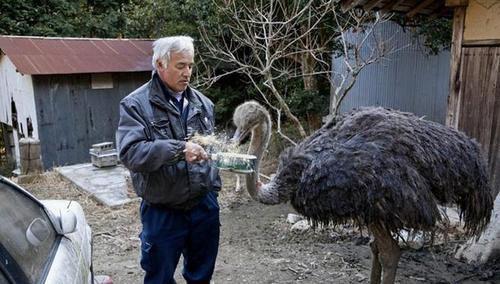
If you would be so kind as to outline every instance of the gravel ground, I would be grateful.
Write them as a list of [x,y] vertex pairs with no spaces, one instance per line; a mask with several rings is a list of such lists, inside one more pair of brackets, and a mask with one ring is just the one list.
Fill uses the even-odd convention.
[[[361,236],[357,228],[346,226],[331,228],[309,229],[303,232],[291,231],[291,224],[286,222],[287,214],[295,212],[289,205],[265,206],[250,200],[246,192],[234,192],[234,175],[223,174],[224,187],[219,196],[221,207],[221,238],[219,255],[214,276],[214,283],[369,283],[370,263],[370,250],[367,243],[366,232]],[[78,201],[83,207],[88,221],[93,231],[94,243],[94,264],[96,274],[106,274],[112,276],[114,283],[142,283],[143,273],[138,263],[140,243],[138,236],[141,227],[138,212],[138,201],[112,210],[98,203],[90,196],[78,190],[75,186],[59,177],[55,172],[48,172],[33,182],[22,185],[40,199],[70,199]],[[500,283],[500,262],[495,262],[482,266],[474,266],[453,258],[453,254],[457,247],[465,241],[458,230],[451,230],[448,243],[429,246],[417,250],[404,247],[399,265],[396,282],[405,284],[416,283]],[[176,279],[183,283],[178,267]]]

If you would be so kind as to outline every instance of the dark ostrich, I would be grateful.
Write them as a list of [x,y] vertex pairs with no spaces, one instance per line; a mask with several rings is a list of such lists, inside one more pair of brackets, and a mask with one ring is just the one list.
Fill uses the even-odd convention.
[[[317,224],[340,224],[353,221],[368,227],[374,239],[371,243],[372,257],[371,283],[394,283],[401,248],[391,235],[403,229],[432,230],[442,218],[438,206],[456,204],[460,210],[466,232],[470,236],[477,236],[484,230],[490,219],[493,201],[479,145],[460,131],[419,118],[411,114],[382,108],[362,108],[340,116],[331,121],[295,147],[285,150],[280,156],[280,162],[276,174],[269,183],[264,185],[257,190],[248,188],[250,192],[257,192],[256,200],[266,204],[276,204],[289,201],[296,210]],[[247,133],[248,127],[254,127],[258,122],[237,125],[239,133]],[[244,103],[234,117],[244,116]],[[241,117],[234,122],[243,121]]]

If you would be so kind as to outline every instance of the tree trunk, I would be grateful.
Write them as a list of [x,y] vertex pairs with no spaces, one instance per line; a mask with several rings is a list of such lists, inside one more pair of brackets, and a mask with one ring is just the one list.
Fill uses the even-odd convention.
[[307,53],[306,53],[302,55],[301,60],[301,67],[303,75],[303,80],[304,88],[306,91],[310,91],[317,90],[317,82],[316,78],[312,75],[314,72],[316,62],[315,61],[311,54]]
[[[312,75],[314,72],[316,64],[314,57],[311,54],[307,53],[301,57],[301,65],[302,73],[305,74],[303,77],[304,90],[309,91],[317,91],[318,87],[317,85],[317,81],[316,77]],[[316,113],[312,114],[307,114],[307,123],[310,131],[313,131],[321,127],[321,118],[320,114]]]

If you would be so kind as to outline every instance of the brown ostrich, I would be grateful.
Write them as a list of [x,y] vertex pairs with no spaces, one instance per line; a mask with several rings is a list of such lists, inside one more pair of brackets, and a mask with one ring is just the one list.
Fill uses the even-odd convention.
[[[255,199],[257,198],[257,194],[255,185],[259,179],[259,171],[260,165],[264,152],[268,145],[271,136],[272,122],[268,111],[258,103],[255,101],[249,101],[236,108],[233,117],[234,124],[238,126],[233,138],[237,143],[241,143],[245,138],[251,135],[249,147],[247,153],[256,156],[256,162],[254,172],[245,176],[245,181],[246,187],[251,197]],[[238,178],[237,184],[239,184],[239,176]]]
[[[269,183],[261,186],[248,180],[247,187],[252,196],[264,204],[276,204],[289,201],[296,210],[316,224],[340,224],[352,221],[367,226],[374,238],[370,244],[372,255],[371,283],[394,283],[401,250],[392,236],[402,229],[433,230],[442,217],[437,206],[456,204],[460,210],[466,232],[470,236],[477,236],[483,231],[490,219],[493,201],[479,145],[461,132],[439,124],[421,119],[411,114],[382,108],[362,108],[340,116],[325,125],[298,145],[284,151],[280,156],[280,162],[276,174]],[[255,109],[261,106],[253,102],[241,104],[234,113],[234,120],[237,130],[235,137],[240,142],[249,131],[258,127],[262,120],[248,115],[247,108]],[[256,146],[260,143],[254,135],[251,143]]]

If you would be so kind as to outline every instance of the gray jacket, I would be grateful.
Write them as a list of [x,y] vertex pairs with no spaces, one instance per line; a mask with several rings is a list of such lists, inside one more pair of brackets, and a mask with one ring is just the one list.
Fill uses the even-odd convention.
[[158,75],[154,74],[151,80],[120,101],[120,118],[116,136],[119,157],[123,164],[130,170],[134,188],[137,194],[150,204],[159,204],[165,207],[175,209],[188,209],[196,205],[207,192],[220,190],[221,182],[218,170],[210,160],[195,164],[187,163],[184,159],[185,138],[188,130],[202,134],[211,134],[214,130],[214,122],[213,103],[206,97],[198,91],[188,87],[186,92],[188,115],[185,126],[177,108],[164,95]]

